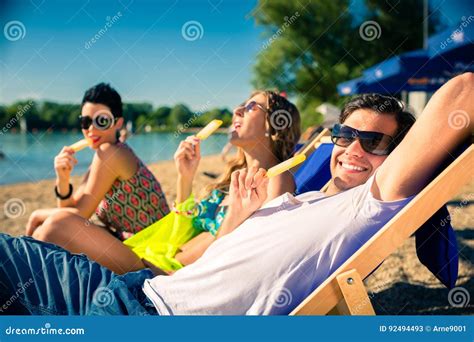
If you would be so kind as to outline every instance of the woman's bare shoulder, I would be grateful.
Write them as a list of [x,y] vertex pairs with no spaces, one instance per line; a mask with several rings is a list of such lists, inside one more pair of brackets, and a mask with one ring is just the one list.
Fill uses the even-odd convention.
[[136,171],[137,165],[137,158],[132,150],[116,144],[106,143],[100,145],[96,152],[95,161],[101,164],[106,164],[110,167],[115,169],[121,176],[128,176]]

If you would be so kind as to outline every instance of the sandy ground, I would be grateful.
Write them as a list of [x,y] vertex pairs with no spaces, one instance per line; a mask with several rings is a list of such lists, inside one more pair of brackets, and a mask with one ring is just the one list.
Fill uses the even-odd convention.
[[[389,257],[366,281],[371,299],[377,313],[397,315],[402,314],[474,314],[473,298],[466,307],[454,307],[448,302],[449,292],[418,260],[415,253],[414,237],[405,242],[403,246]],[[1,222],[0,231],[15,235],[22,235],[29,215],[34,209],[55,206],[55,200],[53,192],[54,180],[45,180],[37,183],[23,183],[11,185],[0,186],[0,218]],[[460,254],[458,286],[466,290],[469,297],[474,297],[474,203],[473,199],[474,189],[474,181],[463,188],[459,195],[454,198],[449,207],[453,217],[453,224],[456,230]],[[176,193],[176,173],[173,161],[167,161],[150,165],[151,169],[160,181],[170,203],[174,200]],[[195,187],[197,191],[210,182],[209,178],[203,175],[203,171],[218,173],[223,170],[223,163],[218,156],[203,157],[195,182]],[[7,202],[16,199],[21,201],[16,213],[17,217],[7,217],[4,208]],[[466,295],[465,291],[451,294],[464,301]],[[81,179],[75,178],[72,182],[77,183]],[[468,199],[467,203],[462,201]]]

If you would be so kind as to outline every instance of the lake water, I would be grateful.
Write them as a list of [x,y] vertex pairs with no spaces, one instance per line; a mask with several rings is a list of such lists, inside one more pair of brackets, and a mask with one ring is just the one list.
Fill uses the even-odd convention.
[[[54,167],[54,158],[64,145],[69,145],[83,138],[82,134],[66,133],[51,133],[39,132],[35,134],[28,133],[24,134],[8,134],[0,135],[0,150],[5,156],[0,161],[0,184],[8,184],[20,182],[35,182],[42,179],[55,178]],[[174,133],[150,133],[131,136],[127,141],[139,158],[148,164],[164,160],[171,160],[181,140],[185,139],[185,133],[176,138]],[[227,134],[214,134],[202,143],[202,154],[207,155],[219,153],[227,141]],[[76,154],[78,162],[73,171],[73,175],[81,175],[86,171],[92,161],[93,153],[92,149],[84,149]]]

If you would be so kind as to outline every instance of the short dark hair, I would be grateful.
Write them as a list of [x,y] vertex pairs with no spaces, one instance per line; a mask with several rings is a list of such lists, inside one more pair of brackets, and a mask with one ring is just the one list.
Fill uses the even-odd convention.
[[82,100],[81,107],[87,102],[106,105],[108,107],[109,107],[114,117],[118,118],[123,116],[122,102],[121,97],[117,91],[108,84],[104,83],[99,83],[86,91]]
[[352,98],[347,102],[343,108],[339,117],[339,120],[341,124],[355,111],[359,109],[368,109],[380,114],[387,115],[394,115],[397,123],[397,130],[395,134],[394,139],[396,146],[402,141],[408,131],[416,120],[413,114],[406,109],[404,104],[396,98],[379,94],[363,94]]

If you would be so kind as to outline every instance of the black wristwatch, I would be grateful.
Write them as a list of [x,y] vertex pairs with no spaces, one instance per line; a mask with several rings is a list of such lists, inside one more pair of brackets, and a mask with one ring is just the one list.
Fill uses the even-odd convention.
[[73,187],[71,183],[69,183],[69,190],[68,194],[67,194],[63,196],[58,192],[57,186],[54,187],[56,197],[62,200],[65,200],[70,198],[73,192]]

